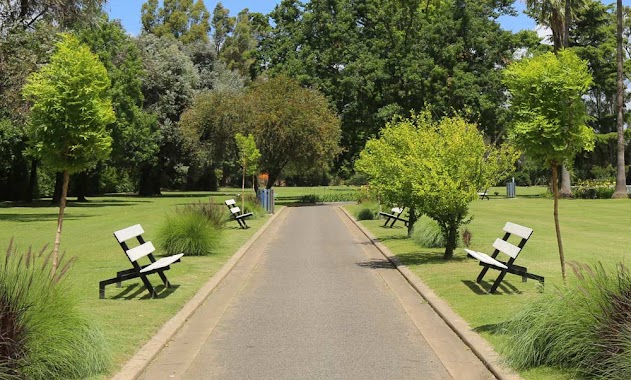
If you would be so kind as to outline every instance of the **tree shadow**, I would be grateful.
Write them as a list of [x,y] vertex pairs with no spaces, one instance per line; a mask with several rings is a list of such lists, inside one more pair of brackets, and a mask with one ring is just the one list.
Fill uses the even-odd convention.
[[490,324],[479,326],[475,328],[473,328],[473,331],[479,333],[488,333],[494,335],[503,335],[506,333],[507,329],[508,322],[501,322],[494,324]]
[[[125,206],[131,206],[140,203],[146,203],[151,201],[145,200],[122,200],[107,199],[103,200],[89,200],[80,202],[73,200],[68,200],[66,206],[68,208],[95,208],[102,207]],[[58,208],[58,205],[53,204],[50,200],[43,200],[36,200],[31,203],[21,202],[0,202],[0,208]]]
[[444,259],[443,253],[439,253],[427,251],[420,251],[416,252],[401,253],[396,255],[403,265],[409,265],[436,264],[445,264],[462,262],[468,259],[463,256],[455,256],[450,259]]
[[[0,221],[6,221],[22,223],[40,222],[47,221],[57,220],[58,216],[58,213],[22,213],[18,214],[0,214]],[[95,215],[78,214],[73,215],[64,215],[64,221],[71,220],[77,220],[92,217]]]
[[395,267],[389,260],[385,259],[376,259],[372,260],[364,261],[356,263],[356,265],[364,268],[379,269],[396,269]]
[[518,295],[524,293],[508,281],[503,280],[498,287],[495,293],[490,293],[488,292],[493,284],[494,280],[491,282],[484,280],[479,283],[469,280],[462,280],[463,284],[467,286],[472,292],[478,295]]
[[[109,298],[112,299],[120,299],[131,300],[135,299],[146,300],[152,299],[146,287],[138,283],[134,283],[123,287],[122,291],[115,295]],[[158,285],[159,286],[154,286],[154,290],[158,293],[156,299],[161,299],[169,297],[172,294],[181,286],[179,285],[171,285],[171,287],[167,288],[162,284]]]

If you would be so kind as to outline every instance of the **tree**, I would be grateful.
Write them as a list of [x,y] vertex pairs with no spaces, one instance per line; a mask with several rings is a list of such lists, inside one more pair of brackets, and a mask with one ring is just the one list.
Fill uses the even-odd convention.
[[477,190],[486,184],[495,182],[511,171],[519,153],[509,145],[498,148],[485,144],[483,136],[474,124],[466,122],[462,117],[446,117],[436,121],[432,120],[429,113],[424,113],[413,118],[391,123],[382,131],[379,139],[370,139],[356,164],[356,168],[369,175],[371,187],[376,189],[381,198],[392,204],[411,208],[407,234],[412,232],[413,224],[421,214],[425,214],[436,221],[440,227],[446,242],[444,258],[449,260],[453,255],[457,240],[459,227],[467,221],[469,203],[477,198]]
[[219,1],[213,11],[212,23],[213,37],[213,42],[217,55],[219,55],[225,41],[232,32],[236,21],[234,18],[229,16],[229,10],[223,7],[222,3]]
[[257,36],[264,32],[261,28],[265,29],[267,25],[256,22],[263,20],[260,14],[252,13],[246,8],[239,12],[236,19],[236,24],[231,35],[226,38],[221,50],[220,55],[230,70],[236,71],[244,77],[249,76],[251,67],[255,60],[255,53],[258,42]]
[[617,167],[616,186],[613,198],[627,198],[628,194],[627,195],[625,168],[625,159],[624,155],[625,149],[624,122],[624,98],[625,90],[624,83],[623,60],[623,33],[622,0],[617,0],[616,14],[617,26],[617,31],[616,35],[617,39],[617,102],[616,106],[617,112]]
[[139,191],[141,195],[151,195],[160,194],[161,178],[174,178],[177,174],[175,169],[187,156],[184,152],[184,143],[182,134],[177,125],[181,115],[192,102],[199,79],[198,74],[192,61],[184,51],[182,43],[166,37],[157,37],[151,34],[142,34],[137,41],[143,66],[144,75],[142,83],[142,91],[144,99],[143,109],[157,116],[159,130],[160,146],[156,162],[143,165]]
[[163,0],[163,7],[158,7],[158,0],[149,0],[142,5],[141,12],[141,19],[143,27],[143,31],[147,33],[153,33],[159,37],[164,36],[171,36],[186,44],[197,41],[208,42],[208,34],[210,30],[210,15],[202,0],[192,1],[194,0]]
[[57,50],[53,55],[49,64],[30,76],[24,90],[24,96],[33,103],[31,108],[29,138],[34,153],[39,156],[44,164],[55,170],[63,171],[63,185],[53,253],[52,272],[57,271],[58,255],[68,184],[69,174],[79,172],[91,167],[108,156],[111,149],[111,138],[106,130],[106,126],[115,120],[111,102],[107,95],[110,82],[105,68],[98,59],[86,46],[80,44],[77,38],[71,35],[65,34],[57,45]]
[[566,278],[565,262],[558,215],[558,166],[571,161],[579,151],[594,149],[594,131],[586,125],[587,115],[585,105],[582,99],[592,81],[585,62],[579,59],[575,53],[567,49],[559,52],[556,56],[551,53],[513,63],[505,70],[505,82],[511,94],[511,107],[516,116],[516,120],[510,131],[510,136],[518,148],[523,149],[526,154],[552,169],[552,186],[554,197],[554,220],[563,280]]
[[267,189],[271,188],[289,164],[303,170],[316,167],[328,167],[339,152],[340,129],[339,120],[331,109],[325,97],[315,90],[302,88],[296,81],[284,76],[258,80],[246,94],[246,104],[250,113],[250,118],[244,131],[254,135],[257,147],[261,150],[261,169],[269,174]]
[[246,124],[247,115],[244,111],[243,93],[235,90],[218,90],[200,94],[196,96],[192,106],[183,113],[179,124],[186,139],[189,143],[194,154],[189,171],[189,182],[211,190],[217,190],[217,179],[215,175],[215,170],[220,168],[235,156],[233,139],[236,132]]
[[245,209],[244,202],[245,198],[244,195],[245,181],[246,175],[255,175],[258,170],[258,161],[260,160],[261,154],[257,147],[253,135],[245,136],[238,132],[235,136],[239,158],[239,162],[242,167],[243,172],[242,181],[242,209]]

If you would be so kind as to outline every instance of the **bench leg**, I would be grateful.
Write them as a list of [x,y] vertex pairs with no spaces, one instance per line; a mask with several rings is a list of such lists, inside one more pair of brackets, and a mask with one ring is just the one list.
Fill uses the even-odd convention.
[[163,271],[159,271],[158,274],[163,282],[166,288],[170,288],[171,286],[171,285]]
[[489,292],[490,293],[494,293],[499,285],[503,280],[507,272],[504,270],[502,270],[490,289]]
[[392,221],[389,227],[392,228],[393,228],[393,227],[397,220],[396,218],[392,218]]
[[389,217],[387,217],[385,222],[383,226],[383,227],[387,227],[387,225],[389,222],[391,218]]
[[483,278],[486,274],[489,268],[488,266],[484,266],[477,278],[476,281],[476,283],[480,283],[481,282]]
[[157,292],[156,294],[155,290],[146,276],[142,275],[140,277],[143,283],[149,292],[150,292],[151,298],[156,298],[157,296]]

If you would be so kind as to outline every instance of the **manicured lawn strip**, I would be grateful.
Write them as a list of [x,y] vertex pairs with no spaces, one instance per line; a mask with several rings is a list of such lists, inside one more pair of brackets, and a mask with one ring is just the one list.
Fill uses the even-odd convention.
[[[530,280],[524,284],[519,277],[508,275],[496,295],[484,294],[475,281],[480,268],[475,260],[466,258],[463,250],[458,248],[454,260],[445,263],[442,258],[443,249],[429,249],[419,247],[406,237],[406,231],[402,225],[393,229],[382,228],[383,221],[361,221],[400,258],[403,262],[441,297],[475,329],[494,345],[509,344],[506,337],[493,331],[506,320],[526,301],[537,297],[539,289],[537,282]],[[499,197],[472,202],[471,209],[474,219],[468,227],[473,235],[471,248],[491,254],[491,243],[502,234],[501,229],[507,220],[533,228],[535,232],[516,263],[528,267],[529,271],[546,277],[545,291],[550,292],[562,283],[552,215],[552,199],[520,196],[516,199],[507,199]],[[611,269],[620,261],[628,262],[631,252],[628,243],[628,224],[624,223],[631,211],[631,200],[562,200],[560,204],[560,217],[566,260],[593,264],[598,260]],[[572,375],[552,368],[540,368],[521,372],[526,379],[555,379],[572,378]],[[497,275],[497,271],[489,271],[484,289],[488,289]],[[568,277],[570,281],[576,281],[568,266]],[[352,214],[361,205],[347,207]],[[523,194],[522,188],[517,188],[517,194]]]
[[[165,193],[163,197],[145,198],[130,196],[110,196],[89,198],[88,204],[71,202],[66,210],[62,236],[61,250],[78,258],[68,277],[85,313],[100,322],[110,345],[114,360],[113,373],[128,359],[170,318],[176,313],[267,220],[267,216],[249,220],[248,225],[252,227],[247,230],[238,229],[237,222],[226,223],[225,243],[221,254],[204,257],[184,257],[182,261],[173,265],[167,276],[177,288],[172,292],[165,293],[165,298],[147,299],[147,293],[140,280],[125,281],[120,289],[113,285],[106,288],[106,300],[98,299],[98,281],[115,276],[116,271],[129,268],[130,264],[112,234],[116,230],[138,223],[145,229],[145,238],[156,242],[159,227],[167,213],[173,211],[175,206],[198,201],[206,201],[211,195],[215,202],[222,202],[236,193],[234,188],[216,193]],[[43,200],[34,207],[9,207],[5,203],[0,209],[0,241],[6,247],[11,237],[15,237],[15,241],[23,251],[30,245],[36,248],[53,241],[56,226],[57,208],[50,206]],[[152,284],[160,284],[158,276],[149,276]]]

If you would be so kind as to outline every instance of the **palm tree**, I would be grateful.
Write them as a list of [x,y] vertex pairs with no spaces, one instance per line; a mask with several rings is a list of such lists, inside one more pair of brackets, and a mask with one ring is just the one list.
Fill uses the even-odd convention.
[[617,131],[618,135],[617,142],[617,167],[616,186],[613,198],[627,198],[625,167],[625,161],[624,152],[625,148],[624,127],[624,97],[623,68],[623,52],[622,48],[623,38],[622,33],[623,27],[622,6],[622,0],[617,0],[616,18],[617,20]]

